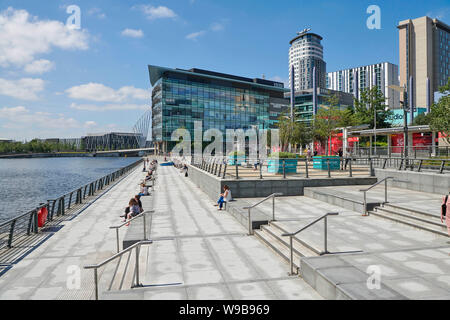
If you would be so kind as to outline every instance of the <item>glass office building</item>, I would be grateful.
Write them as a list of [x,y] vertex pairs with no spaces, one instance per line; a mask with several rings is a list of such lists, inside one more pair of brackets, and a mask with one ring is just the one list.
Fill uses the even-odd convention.
[[276,110],[285,110],[289,104],[289,100],[284,98],[284,93],[288,91],[282,83],[263,79],[253,79],[204,70],[198,69],[183,70],[179,69],[172,69],[155,66],[149,66],[150,81],[153,87],[152,98],[152,137],[158,151],[169,152],[175,144],[171,139],[172,133],[179,128],[184,128],[190,131],[192,142],[194,138],[194,122],[201,121],[203,132],[209,129],[219,129],[225,134],[227,129],[248,129],[255,125],[265,129],[274,127],[275,123],[274,118]]

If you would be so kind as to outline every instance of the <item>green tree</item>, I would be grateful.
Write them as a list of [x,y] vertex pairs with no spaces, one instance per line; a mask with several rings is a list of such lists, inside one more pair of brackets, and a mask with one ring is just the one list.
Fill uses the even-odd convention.
[[353,125],[359,125],[366,124],[370,125],[370,128],[374,128],[374,117],[376,111],[376,128],[387,128],[391,126],[388,120],[392,115],[392,111],[386,109],[386,98],[378,87],[376,86],[370,88],[366,88],[361,91],[360,98],[354,100],[354,106],[355,111],[353,116],[354,120]]
[[448,143],[450,143],[450,78],[449,76],[447,84],[439,88],[439,92],[443,95],[438,102],[432,105],[430,115],[430,128],[434,131],[443,133],[445,138]]
[[[288,117],[283,114],[279,116],[277,126],[279,130],[280,143],[282,147],[282,151],[287,151],[289,145],[294,146],[296,150],[298,146],[302,147],[311,141],[311,136],[309,130],[303,122],[295,116],[293,121]],[[268,137],[268,143],[270,146],[270,137]]]
[[430,114],[420,113],[422,114],[420,114],[414,118],[413,126],[414,125],[429,125],[431,120]]

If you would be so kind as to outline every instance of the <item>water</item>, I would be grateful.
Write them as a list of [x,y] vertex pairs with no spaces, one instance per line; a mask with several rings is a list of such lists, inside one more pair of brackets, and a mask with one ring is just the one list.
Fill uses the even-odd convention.
[[41,203],[49,199],[54,199],[94,180],[139,160],[139,158],[132,157],[128,158],[80,158],[53,158],[31,159],[0,159],[0,221],[8,219],[26,212],[33,209]]

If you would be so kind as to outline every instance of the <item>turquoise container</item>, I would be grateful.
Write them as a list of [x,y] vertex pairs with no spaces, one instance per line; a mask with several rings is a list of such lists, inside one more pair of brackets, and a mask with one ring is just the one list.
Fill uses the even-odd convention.
[[[279,159],[269,159],[268,162],[268,172],[271,173],[278,173],[282,174],[283,172],[283,160]],[[297,173],[297,168],[298,160],[296,159],[285,159],[285,171],[287,174],[290,173]]]
[[237,156],[228,156],[228,165],[241,165],[246,159],[245,155],[241,155]]
[[324,170],[328,170],[327,159],[329,159],[330,166],[330,170],[339,170],[340,168],[340,157],[338,156],[317,156],[313,157],[313,168],[315,169]]

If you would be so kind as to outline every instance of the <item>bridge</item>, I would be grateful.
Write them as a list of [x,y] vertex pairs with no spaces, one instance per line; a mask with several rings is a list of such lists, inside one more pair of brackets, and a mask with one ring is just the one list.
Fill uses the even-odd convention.
[[154,154],[155,149],[156,148],[153,147],[149,148],[145,148],[129,149],[119,150],[101,151],[93,152],[94,157],[98,155],[103,156],[141,156],[146,153]]

